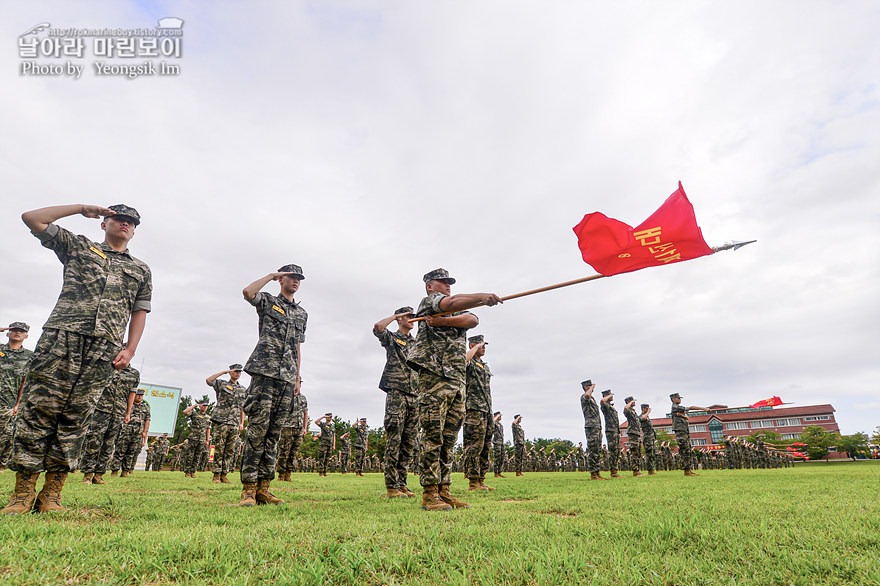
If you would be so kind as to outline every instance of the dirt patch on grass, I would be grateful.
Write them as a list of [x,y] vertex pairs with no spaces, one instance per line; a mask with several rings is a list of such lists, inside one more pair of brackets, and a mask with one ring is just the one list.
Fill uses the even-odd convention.
[[548,511],[540,511],[541,514],[559,517],[562,518],[573,518],[577,516],[577,513],[573,512],[568,512],[553,510]]

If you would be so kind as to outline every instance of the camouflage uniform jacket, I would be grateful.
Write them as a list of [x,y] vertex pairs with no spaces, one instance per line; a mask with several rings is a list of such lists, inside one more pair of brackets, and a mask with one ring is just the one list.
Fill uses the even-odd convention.
[[275,296],[260,291],[250,302],[256,309],[259,317],[259,341],[243,369],[250,375],[260,375],[295,383],[297,374],[298,344],[304,342],[308,314],[297,303],[288,301],[284,296]]
[[601,420],[600,411],[598,405],[593,397],[582,393],[581,398],[581,405],[585,423],[585,428],[601,428]]
[[146,264],[130,255],[128,251],[118,253],[106,243],[96,243],[83,236],[74,234],[50,222],[45,231],[35,235],[45,247],[53,250],[64,266],[62,291],[52,313],[42,328],[68,331],[83,335],[107,339],[121,347],[132,312],[140,310],[150,311],[152,290],[151,271]]
[[350,443],[350,439],[345,437],[340,437],[339,444],[339,449],[340,453],[346,453],[350,454],[350,450],[351,446]]
[[685,432],[689,431],[688,420],[680,415],[687,415],[687,408],[680,404],[672,404],[671,410],[672,420],[672,430],[675,432]]
[[308,409],[308,405],[307,398],[301,393],[294,396],[289,418],[286,418],[283,424],[283,427],[292,428],[296,430],[296,433],[302,433],[304,424],[304,416]]
[[196,438],[203,443],[206,439],[206,432],[210,425],[210,417],[207,412],[203,414],[200,409],[197,407],[190,412],[190,432],[188,438]]
[[156,453],[157,454],[164,457],[168,453],[169,449],[169,442],[168,438],[158,437],[154,445]]
[[216,379],[212,386],[216,395],[216,404],[211,415],[211,421],[214,423],[228,425],[239,426],[241,422],[241,414],[246,392],[246,388],[238,383],[230,380],[226,380]]
[[320,445],[325,446],[331,447],[335,433],[333,421],[329,422],[321,421],[318,425],[320,429],[321,433],[320,438]]
[[143,400],[141,402],[133,405],[132,408],[129,421],[127,425],[136,426],[143,428],[145,422],[151,419],[151,412],[149,404],[147,401]]
[[366,449],[367,446],[369,430],[367,426],[356,426],[355,429],[356,432],[355,447],[361,449]]
[[[137,389],[140,378],[139,371],[129,366],[115,372],[110,382],[100,397],[96,410],[101,412],[108,413],[121,417],[124,417],[126,411],[129,394]],[[134,405],[132,409],[134,413]]]
[[640,416],[639,420],[641,428],[643,438],[655,437],[655,432],[649,416],[643,419]]
[[503,425],[499,422],[495,422],[492,441],[495,446],[503,446],[504,442],[504,434]]
[[525,445],[525,438],[524,431],[520,424],[514,423],[512,425],[512,432],[514,445]]
[[[419,323],[418,336],[407,357],[407,364],[417,370],[424,370],[459,384],[464,384],[466,376],[466,341],[467,329],[452,327],[432,327],[423,321]],[[417,317],[442,313],[439,304],[446,295],[439,292],[434,292],[421,300],[417,313]],[[453,317],[467,312],[450,313],[447,317]]]
[[627,436],[641,437],[641,423],[638,415],[633,408],[625,407],[624,410],[624,414],[627,420]]
[[30,359],[33,354],[32,351],[24,348],[14,349],[9,348],[8,344],[0,344],[0,408],[14,408],[18,397],[18,392],[22,381],[27,371]]
[[491,412],[492,408],[492,402],[490,386],[490,379],[492,375],[487,364],[482,361],[479,357],[474,356],[467,364],[466,371],[466,385],[465,404],[466,410],[472,410],[487,413]]
[[604,403],[600,403],[601,410],[604,418],[606,435],[610,433],[619,435],[619,416],[617,411],[612,402],[610,401]]
[[396,390],[415,397],[417,391],[417,373],[406,362],[408,352],[416,341],[410,333],[404,334],[400,332],[389,332],[387,328],[378,333],[374,328],[373,332],[386,352],[386,363],[378,387],[383,391]]

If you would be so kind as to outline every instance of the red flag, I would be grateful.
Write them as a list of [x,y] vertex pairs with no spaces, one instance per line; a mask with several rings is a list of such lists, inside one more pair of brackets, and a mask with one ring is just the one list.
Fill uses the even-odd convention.
[[771,407],[783,404],[783,401],[777,396],[776,396],[760,401],[750,406],[750,408],[767,407]]
[[584,261],[589,264],[598,272],[606,276],[697,258],[714,252],[703,239],[701,231],[697,224],[693,208],[679,181],[679,187],[648,219],[635,228],[598,212],[585,215],[582,221],[573,229],[578,238],[578,243]]

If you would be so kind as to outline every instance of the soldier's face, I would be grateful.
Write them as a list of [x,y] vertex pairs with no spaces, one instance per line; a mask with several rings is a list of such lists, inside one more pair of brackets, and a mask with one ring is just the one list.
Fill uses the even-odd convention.
[[135,395],[134,402],[134,404],[137,404],[142,402],[143,400],[143,395]]
[[294,276],[287,275],[282,277],[281,277],[280,281],[282,293],[292,295],[297,292],[300,285],[300,279]]
[[444,280],[433,280],[426,283],[426,288],[429,293],[435,292],[439,292],[445,295],[450,295],[451,289],[451,284]]
[[19,342],[23,341],[28,338],[28,333],[21,329],[11,329],[6,332],[7,338],[11,341]]
[[238,370],[234,370],[230,372],[230,378],[233,382],[238,380],[241,376],[242,371]]
[[108,237],[129,241],[134,236],[135,228],[134,220],[126,216],[111,216],[102,221],[102,227]]

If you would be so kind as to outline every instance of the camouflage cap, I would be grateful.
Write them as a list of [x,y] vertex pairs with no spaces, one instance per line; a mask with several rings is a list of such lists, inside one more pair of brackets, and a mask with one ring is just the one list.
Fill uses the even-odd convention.
[[332,413],[330,412],[326,413],[325,413],[324,417],[332,417]]
[[521,415],[519,414],[518,414],[514,415],[515,420],[517,418],[521,418]]
[[367,420],[366,416],[359,419],[359,421],[361,421],[366,422]]
[[602,391],[602,396],[604,397],[612,394],[612,390],[611,389],[607,389],[607,390]]
[[641,409],[644,410],[648,409],[651,406],[648,404],[641,404]]
[[450,277],[448,271],[442,268],[438,268],[426,273],[423,277],[423,281],[427,283],[432,280],[440,280],[445,281],[450,285],[455,283],[456,279]]
[[630,396],[629,396],[624,399],[624,400],[627,404],[635,400],[634,397]]
[[393,313],[398,314],[405,314],[409,315],[414,313],[414,309],[412,307],[408,306],[404,306],[404,307],[399,308]]
[[676,392],[676,393],[671,394],[669,395],[670,399],[681,399],[681,398],[680,394]]
[[241,364],[235,363],[236,364],[232,364],[229,366],[229,370],[234,371],[239,371],[243,370],[243,366]]
[[139,388],[136,389],[135,394],[138,395],[144,395],[145,393],[145,389],[139,387]]
[[502,413],[499,411],[495,411],[497,412],[494,412],[493,416],[501,415]]
[[305,278],[301,267],[295,264],[287,264],[278,269],[278,272],[287,272],[292,273],[301,280],[304,280]]
[[9,329],[18,329],[26,331],[24,332],[29,332],[29,325],[24,322],[17,321],[9,324]]
[[588,379],[581,382],[582,387],[587,386],[589,386],[593,384],[591,379]]
[[468,343],[471,344],[478,344],[482,343],[486,344],[488,343],[484,341],[484,336],[482,335],[476,335],[468,338]]
[[135,226],[140,225],[141,217],[135,208],[123,204],[109,205],[109,209],[115,212],[112,216],[108,216],[106,217],[121,216],[125,216],[132,219]]

